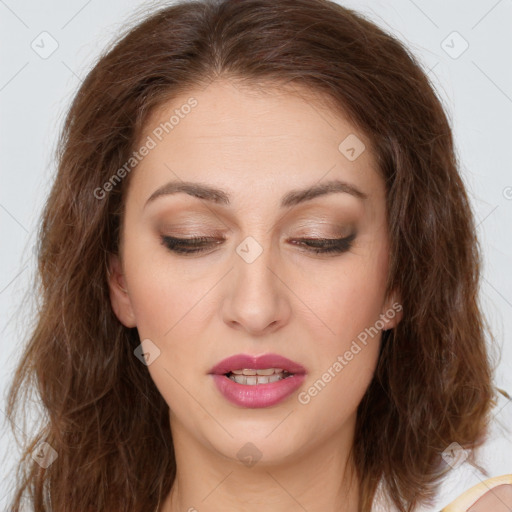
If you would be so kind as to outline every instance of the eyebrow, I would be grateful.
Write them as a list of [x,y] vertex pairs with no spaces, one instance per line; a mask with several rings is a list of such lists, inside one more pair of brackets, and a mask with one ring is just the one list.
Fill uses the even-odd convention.
[[[191,196],[218,204],[223,205],[230,205],[230,201],[229,194],[225,191],[206,184],[197,182],[171,181],[154,191],[145,203],[145,207],[151,202],[160,197],[180,193],[185,193]],[[353,185],[343,181],[337,180],[332,180],[303,189],[295,190],[290,191],[284,195],[281,201],[280,207],[285,208],[293,206],[313,199],[317,197],[333,193],[346,193],[364,201],[368,196]]]

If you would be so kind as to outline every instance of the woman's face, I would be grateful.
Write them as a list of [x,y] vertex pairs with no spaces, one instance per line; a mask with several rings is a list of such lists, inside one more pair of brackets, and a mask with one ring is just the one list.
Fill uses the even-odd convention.
[[[378,172],[367,138],[353,126],[302,91],[241,89],[231,81],[218,81],[203,89],[196,89],[178,97],[152,116],[136,148],[140,162],[131,177],[122,229],[121,260],[112,258],[110,284],[113,309],[124,326],[137,327],[146,359],[140,357],[169,407],[174,441],[235,461],[288,462],[320,447],[351,445],[357,408],[375,370],[382,327],[392,328],[400,317],[395,297],[385,298],[388,252],[384,183]],[[174,252],[195,250],[191,242],[173,246],[173,239],[204,237],[199,252]],[[324,253],[319,239],[342,240],[323,247]],[[235,355],[246,355],[246,359],[221,362]]]

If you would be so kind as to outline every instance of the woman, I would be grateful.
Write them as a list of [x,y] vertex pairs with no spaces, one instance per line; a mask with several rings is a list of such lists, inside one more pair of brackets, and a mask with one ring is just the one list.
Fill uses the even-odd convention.
[[136,511],[288,510],[329,511],[416,510],[435,497],[441,479],[461,454],[466,455],[483,442],[493,393],[482,314],[478,306],[479,253],[473,218],[454,154],[450,125],[422,69],[400,43],[355,13],[327,0],[288,0],[204,1],[182,2],[153,14],[120,39],[88,74],[70,109],[60,143],[58,174],[42,218],[39,253],[42,301],[39,319],[11,388],[9,412],[13,418],[19,390],[34,379],[49,417],[46,424],[27,447],[27,462],[11,509],[17,510],[24,492],[38,511],[111,510]]

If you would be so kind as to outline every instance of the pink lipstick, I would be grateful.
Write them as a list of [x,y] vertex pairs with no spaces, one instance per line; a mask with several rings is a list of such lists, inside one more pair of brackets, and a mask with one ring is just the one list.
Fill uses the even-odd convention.
[[268,407],[280,403],[297,390],[305,379],[306,371],[303,366],[284,357],[276,354],[266,354],[258,357],[244,354],[239,354],[223,360],[213,367],[210,372],[219,391],[230,402],[241,407],[254,408]]

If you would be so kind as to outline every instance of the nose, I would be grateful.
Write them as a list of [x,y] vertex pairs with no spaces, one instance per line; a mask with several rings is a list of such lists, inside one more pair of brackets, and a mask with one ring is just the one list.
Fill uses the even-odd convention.
[[246,332],[254,336],[266,335],[281,328],[288,322],[291,312],[289,297],[289,289],[280,274],[280,270],[268,244],[260,244],[254,237],[247,237],[237,248],[233,258],[234,269],[228,274],[228,278],[222,312],[223,320],[232,328]]

